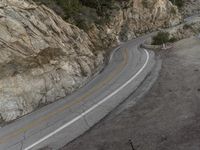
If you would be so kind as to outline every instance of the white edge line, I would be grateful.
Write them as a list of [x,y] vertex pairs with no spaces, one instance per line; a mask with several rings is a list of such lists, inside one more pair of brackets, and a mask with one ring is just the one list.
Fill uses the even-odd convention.
[[149,52],[145,49],[143,50],[146,52],[147,58],[144,64],[140,70],[125,83],[115,91],[96,104],[84,112],[82,113],[78,116],[73,119],[60,127],[51,133],[47,135],[31,145],[24,149],[25,150],[30,150],[30,149],[44,141],[57,133],[70,125],[83,117],[103,103],[105,102],[110,98],[116,94],[125,87],[137,77],[144,69],[147,65],[149,60]]

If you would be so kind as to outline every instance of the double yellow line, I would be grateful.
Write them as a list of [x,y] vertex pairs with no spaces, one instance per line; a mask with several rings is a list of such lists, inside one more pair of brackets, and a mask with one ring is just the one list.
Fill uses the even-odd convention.
[[37,126],[51,118],[52,118],[58,114],[63,112],[67,109],[68,109],[73,106],[80,103],[81,102],[86,101],[88,97],[95,93],[95,92],[99,90],[110,82],[115,76],[121,72],[124,67],[128,64],[128,51],[126,48],[123,53],[123,62],[119,64],[121,65],[115,67],[114,71],[105,79],[101,82],[93,87],[85,94],[77,98],[73,101],[61,107],[56,110],[45,115],[33,121],[13,132],[5,135],[1,137],[0,138],[0,144],[2,144],[9,141],[10,140],[16,137],[21,134],[25,134],[25,132],[26,132],[30,129]]

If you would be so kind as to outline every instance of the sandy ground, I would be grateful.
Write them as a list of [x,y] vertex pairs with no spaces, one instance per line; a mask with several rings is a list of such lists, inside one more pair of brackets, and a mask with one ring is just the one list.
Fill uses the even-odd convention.
[[200,39],[191,38],[180,41],[175,45],[174,49],[159,53],[163,61],[163,65],[158,79],[149,92],[134,105],[125,109],[119,114],[113,112],[107,118],[103,120],[92,129],[74,141],[64,147],[60,150],[132,150],[129,141],[131,138],[135,150],[200,150]]

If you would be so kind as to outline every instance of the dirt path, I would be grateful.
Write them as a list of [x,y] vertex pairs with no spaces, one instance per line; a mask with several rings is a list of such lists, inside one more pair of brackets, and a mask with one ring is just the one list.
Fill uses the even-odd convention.
[[173,50],[162,52],[163,65],[158,79],[146,96],[145,96],[133,106],[125,110],[121,113],[119,115],[111,114],[112,117],[109,117],[101,122],[88,132],[62,149],[63,150],[132,150],[127,140],[131,139],[136,150],[200,150],[200,40],[194,38],[190,38],[178,42]]

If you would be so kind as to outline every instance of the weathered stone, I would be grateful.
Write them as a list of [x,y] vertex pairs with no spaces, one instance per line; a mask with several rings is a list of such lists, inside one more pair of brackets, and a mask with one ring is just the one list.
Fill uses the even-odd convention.
[[2,0],[0,3],[0,16],[5,16],[0,19],[0,89],[0,115],[4,121],[10,121],[15,119],[34,110],[42,103],[47,103],[55,101],[63,97],[72,92],[77,88],[81,86],[98,70],[98,66],[103,65],[103,60],[102,53],[98,52],[98,58],[94,52],[94,46],[90,41],[88,35],[78,28],[64,21],[51,10],[44,6],[36,6],[33,2],[31,5],[28,1],[14,0]]
[[[117,9],[111,10],[111,15],[109,15],[109,17],[110,21],[109,21],[105,24],[99,28],[99,25],[93,24],[87,32],[91,39],[91,40],[96,46],[101,47],[109,47],[134,38],[139,36],[147,32],[150,32],[159,28],[163,27],[167,27],[178,24],[181,20],[181,16],[178,11],[177,7],[173,5],[172,4],[169,0],[130,0],[126,2],[128,3],[127,4],[123,3],[119,5],[119,9]],[[149,3],[145,6],[144,2]],[[123,6],[126,5],[126,7]]]

